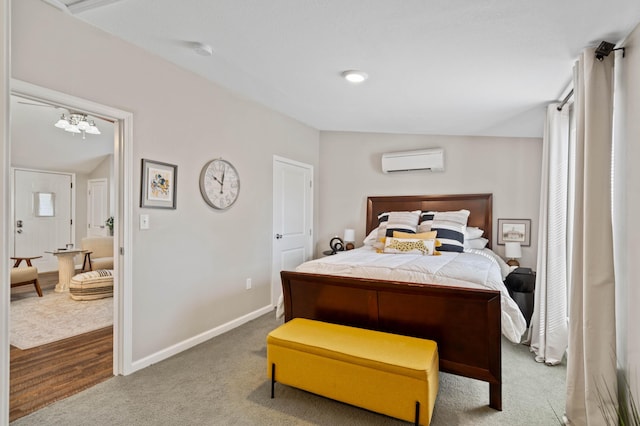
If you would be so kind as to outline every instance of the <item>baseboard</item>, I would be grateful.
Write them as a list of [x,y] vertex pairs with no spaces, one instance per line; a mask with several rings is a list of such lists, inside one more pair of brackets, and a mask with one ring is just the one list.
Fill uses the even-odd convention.
[[171,357],[219,335],[238,327],[254,319],[271,312],[275,315],[274,306],[269,305],[264,307],[233,320],[212,329],[199,334],[193,337],[178,343],[132,363],[130,374]]

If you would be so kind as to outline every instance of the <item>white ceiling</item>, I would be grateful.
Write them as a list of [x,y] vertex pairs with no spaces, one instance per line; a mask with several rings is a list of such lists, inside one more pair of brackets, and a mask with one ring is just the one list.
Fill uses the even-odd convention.
[[[570,81],[574,61],[585,47],[597,45],[602,40],[618,43],[640,22],[640,1],[636,0],[428,0],[43,0],[62,8],[68,4],[75,16],[256,101],[321,130],[327,130],[462,135],[541,137],[545,104],[561,98]],[[346,69],[361,69],[370,75],[362,85],[349,84],[339,76]],[[209,57],[197,55],[191,48],[196,41],[210,44],[215,54]]]
[[23,167],[31,169],[80,173],[88,174],[114,150],[114,132],[112,123],[93,116],[88,117],[94,120],[102,135],[89,135],[83,140],[81,135],[69,133],[54,126],[62,114],[69,115],[69,110],[12,95],[11,100],[11,161],[13,167]]

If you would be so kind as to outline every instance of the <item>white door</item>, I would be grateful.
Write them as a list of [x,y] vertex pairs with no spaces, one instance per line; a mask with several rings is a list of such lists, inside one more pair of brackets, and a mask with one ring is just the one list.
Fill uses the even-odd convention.
[[87,237],[105,236],[109,235],[108,229],[105,224],[108,217],[108,187],[106,178],[100,179],[89,179],[87,185],[87,201],[88,205],[87,216],[88,220],[87,227]]
[[313,221],[313,190],[312,186],[313,166],[274,156],[273,167],[273,235],[272,298],[272,303],[275,304],[282,293],[280,274],[280,270],[292,270],[303,262],[311,259],[313,235],[312,225]]
[[51,254],[45,252],[59,248],[63,248],[74,241],[72,222],[72,174],[14,169],[13,173],[14,211],[14,241],[12,257],[24,257],[43,256],[33,261],[33,265],[38,267],[39,272],[46,272],[58,270],[57,259]]

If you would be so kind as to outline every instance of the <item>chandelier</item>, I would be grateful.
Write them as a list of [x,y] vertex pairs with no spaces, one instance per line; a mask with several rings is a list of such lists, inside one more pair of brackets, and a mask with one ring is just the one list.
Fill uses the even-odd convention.
[[58,121],[53,125],[56,127],[75,134],[82,134],[82,138],[86,140],[86,133],[96,135],[102,134],[96,126],[94,120],[89,120],[87,114],[74,113],[70,113],[68,118],[63,113]]

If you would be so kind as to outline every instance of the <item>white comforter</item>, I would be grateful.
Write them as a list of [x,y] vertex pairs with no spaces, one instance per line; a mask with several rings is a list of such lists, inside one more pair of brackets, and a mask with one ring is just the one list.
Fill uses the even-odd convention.
[[[302,272],[410,282],[437,284],[462,287],[497,290],[501,292],[502,318],[501,316],[502,332],[511,342],[519,343],[526,328],[526,322],[517,305],[511,298],[503,282],[499,265],[494,258],[485,251],[473,250],[463,253],[444,252],[439,256],[429,256],[406,254],[379,254],[371,247],[365,246],[357,249],[343,252],[304,263],[296,268],[297,272]],[[279,301],[279,310],[283,306]]]

